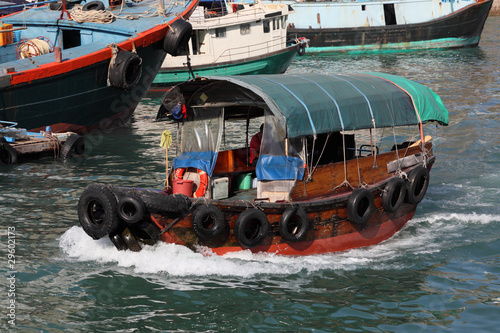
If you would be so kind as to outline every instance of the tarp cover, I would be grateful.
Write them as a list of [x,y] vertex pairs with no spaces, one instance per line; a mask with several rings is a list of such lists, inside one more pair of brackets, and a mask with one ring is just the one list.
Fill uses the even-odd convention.
[[337,131],[412,125],[434,121],[444,125],[448,125],[448,113],[439,96],[425,86],[399,76],[379,73],[359,73],[355,74],[294,74],[211,77],[207,79],[227,81],[247,89],[258,95],[268,106],[272,113],[286,123],[287,134],[290,138]]

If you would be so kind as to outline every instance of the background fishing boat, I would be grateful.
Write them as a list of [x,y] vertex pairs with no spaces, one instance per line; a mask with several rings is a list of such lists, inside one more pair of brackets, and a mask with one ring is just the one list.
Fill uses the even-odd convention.
[[410,0],[363,0],[347,1],[268,1],[274,3],[285,3],[294,6],[296,14],[290,16],[290,25],[288,31],[292,36],[304,36],[310,40],[309,53],[330,52],[349,52],[353,53],[376,52],[386,52],[404,50],[452,48],[472,46],[478,45],[485,22],[494,0],[475,0],[453,1],[427,0],[420,1]]
[[[220,254],[244,250],[289,255],[304,255],[339,251],[376,244],[392,236],[412,218],[417,206],[424,197],[429,183],[429,172],[435,160],[430,138],[423,135],[423,124],[432,121],[447,125],[448,113],[438,96],[426,87],[401,77],[379,73],[329,75],[312,74],[294,75],[263,75],[201,78],[178,85],[166,94],[167,108],[178,103],[186,105],[186,117],[183,121],[181,152],[173,161],[173,169],[164,192],[103,184],[88,184],[80,198],[77,212],[81,226],[94,240],[109,236],[118,249],[140,250],[139,240],[147,245],[161,241],[187,246],[192,249],[204,248],[206,252]],[[263,123],[260,135],[261,144],[253,146],[254,139],[250,140],[248,127],[251,122]],[[244,127],[229,137],[226,129],[241,120]],[[252,176],[257,178],[255,189],[250,185]],[[231,147],[225,146],[226,138],[234,142]],[[415,131],[398,130],[409,126],[414,127]]]
[[81,133],[96,128],[105,129],[116,123],[120,124],[129,120],[137,105],[150,86],[167,52],[175,54],[181,44],[186,43],[192,27],[182,18],[188,18],[197,4],[197,0],[181,2],[144,0],[139,2],[114,2],[110,4],[94,1],[81,5],[72,5],[71,11],[51,10],[49,6],[34,8],[3,17],[2,44],[0,51],[0,119],[16,122],[22,127],[34,131],[43,130],[50,125],[53,132],[71,131]]
[[231,2],[223,0],[203,0],[188,21],[193,25],[193,35],[189,43],[189,48],[185,52],[187,56],[174,57],[167,55],[160,70],[153,83],[155,85],[166,85],[185,81],[195,76],[257,74],[275,74],[285,72],[297,52],[302,53],[305,48],[305,41],[296,44],[295,40],[287,42],[287,32],[288,18],[293,12],[292,8],[285,4],[264,4],[259,0],[253,3],[237,2]]

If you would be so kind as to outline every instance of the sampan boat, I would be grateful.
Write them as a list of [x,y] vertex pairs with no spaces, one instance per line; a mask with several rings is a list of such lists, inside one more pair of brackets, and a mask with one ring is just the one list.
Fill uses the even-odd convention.
[[[423,125],[429,122],[448,125],[448,113],[439,96],[426,87],[401,77],[377,73],[358,73],[333,75],[301,74],[213,77],[190,81],[172,88],[164,97],[162,110],[181,115],[182,126],[180,154],[174,159],[167,186],[163,191],[98,184],[88,184],[79,199],[78,212],[81,227],[94,239],[109,237],[118,249],[140,250],[144,244],[154,244],[160,241],[184,245],[204,253],[223,254],[247,249],[286,255],[303,255],[339,251],[376,244],[391,237],[412,218],[429,185],[429,172],[435,161],[430,136],[424,136]],[[258,153],[249,151],[255,146],[249,136],[258,131],[261,124],[263,129],[257,162],[249,161]]]

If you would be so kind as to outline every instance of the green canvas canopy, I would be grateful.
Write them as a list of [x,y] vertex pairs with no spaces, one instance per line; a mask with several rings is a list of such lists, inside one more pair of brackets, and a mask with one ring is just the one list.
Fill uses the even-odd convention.
[[[292,74],[208,77],[205,83],[198,81],[198,85],[207,87],[197,87],[196,99],[188,101],[189,106],[206,106],[223,103],[243,105],[248,104],[265,104],[270,111],[286,125],[287,135],[291,138],[338,131],[413,125],[435,121],[442,125],[448,125],[448,113],[439,96],[425,86],[399,76],[379,73],[358,73],[354,74]],[[200,95],[204,96],[200,102]]]

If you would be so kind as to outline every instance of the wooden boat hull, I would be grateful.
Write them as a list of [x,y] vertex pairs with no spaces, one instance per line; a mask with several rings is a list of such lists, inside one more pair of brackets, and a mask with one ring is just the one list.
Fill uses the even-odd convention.
[[326,28],[316,29],[293,27],[288,29],[290,36],[303,36],[310,40],[306,53],[379,53],[396,51],[469,47],[478,46],[484,25],[492,5],[492,0],[477,3],[438,19],[420,23],[377,26],[363,26],[347,28]]
[[[244,61],[238,60],[218,63],[211,65],[192,66],[193,74],[200,77],[207,76],[247,75],[266,74],[279,74],[284,73],[297,53],[297,47],[294,45],[281,50],[260,56],[249,58]],[[170,85],[186,81],[192,77],[190,73],[185,67],[179,68],[161,68],[153,82],[153,85]]]
[[[93,184],[85,191],[79,207],[80,221],[88,233],[88,205],[88,194],[94,191],[109,191],[109,198],[117,198],[118,208],[109,210],[108,217],[117,210],[122,218],[128,209],[123,202],[141,202],[141,219],[132,223],[121,221],[114,228],[116,233],[133,237],[147,244],[153,244],[159,241],[186,246],[196,251],[221,255],[231,252],[246,250],[256,253],[265,252],[283,255],[305,255],[335,252],[378,244],[394,235],[413,217],[418,203],[406,201],[393,212],[386,210],[382,197],[388,183],[399,175],[387,175],[387,169],[382,167],[394,153],[388,153],[380,156],[378,168],[369,167],[372,171],[366,173],[368,177],[378,178],[366,189],[373,198],[373,209],[365,223],[360,223],[349,216],[349,200],[355,193],[346,187],[337,189],[328,194],[325,190],[330,184],[338,184],[337,179],[330,177],[325,173],[318,172],[315,181],[316,185],[310,188],[310,196],[306,199],[295,193],[296,200],[292,202],[251,202],[240,200],[203,200],[188,198],[183,195],[170,195],[161,192],[141,189]],[[299,207],[305,212],[307,221],[305,234],[300,239],[290,240],[283,235],[282,226],[284,218],[291,206]],[[224,229],[207,237],[201,233],[194,220],[199,220],[196,216],[205,206],[222,212]],[[254,221],[247,220],[250,229],[242,229],[242,216],[251,211],[263,215],[266,226],[265,231],[256,244],[249,246],[241,238],[261,231],[252,230]],[[365,158],[360,169],[366,171],[368,166],[373,166],[373,158]],[[417,168],[422,168],[419,163],[403,170],[406,174],[410,174]],[[431,155],[426,163],[428,172],[436,159]],[[356,187],[355,172],[349,173],[348,165],[349,181]],[[295,189],[303,189],[306,185],[301,181],[295,185]],[[316,196],[314,188],[322,188],[323,196]],[[336,171],[343,167],[341,163],[333,166]],[[413,191],[407,179],[407,192]],[[427,175],[424,195],[429,180]],[[428,142],[427,149],[432,146]],[[330,165],[324,169],[332,169]],[[209,215],[203,218],[209,220]]]

